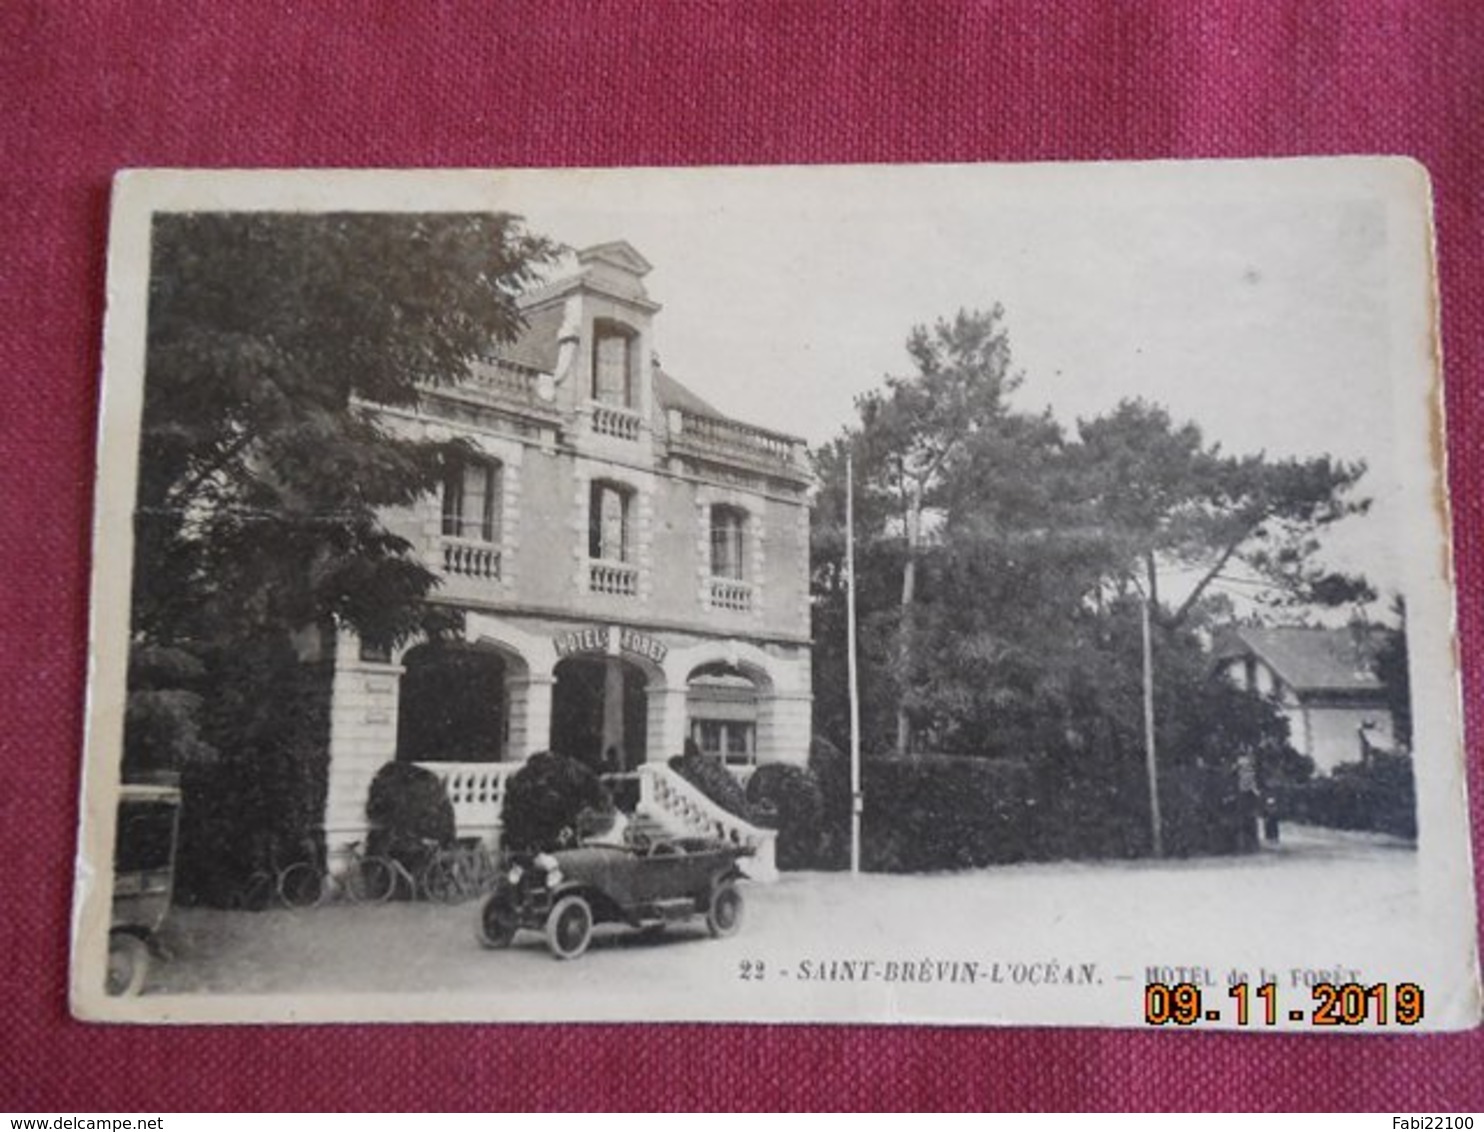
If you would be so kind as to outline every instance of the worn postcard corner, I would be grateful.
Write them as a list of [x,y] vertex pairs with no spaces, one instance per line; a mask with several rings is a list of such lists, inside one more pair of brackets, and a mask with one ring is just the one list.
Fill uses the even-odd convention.
[[85,765],[71,994],[78,1017],[113,1022],[684,1021],[1094,1025],[1177,1031],[1404,1033],[1476,1026],[1481,1002],[1453,606],[1430,189],[1419,165],[1391,158],[1137,164],[448,172],[125,172],[117,180],[110,238]]

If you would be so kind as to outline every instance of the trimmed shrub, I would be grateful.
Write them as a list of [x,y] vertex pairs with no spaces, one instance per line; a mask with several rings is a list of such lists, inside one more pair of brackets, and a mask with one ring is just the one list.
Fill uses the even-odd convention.
[[415,874],[428,857],[431,844],[446,847],[454,842],[456,830],[454,811],[442,783],[433,772],[409,762],[391,762],[381,766],[369,788],[366,812],[371,826],[367,846],[369,854],[395,857]]
[[748,781],[745,796],[760,820],[770,810],[774,816],[777,831],[776,862],[780,869],[803,869],[816,867],[819,853],[823,802],[818,782],[808,769],[787,764],[775,763],[759,767]]
[[607,814],[613,810],[612,798],[596,774],[582,761],[546,752],[540,752],[531,756],[507,783],[502,813],[503,841],[506,849],[519,852],[550,851],[569,843],[579,829],[579,819],[585,809]]
[[693,752],[670,759],[669,766],[688,782],[716,804],[736,816],[750,822],[756,821],[756,816],[743,788],[725,767],[719,758]]

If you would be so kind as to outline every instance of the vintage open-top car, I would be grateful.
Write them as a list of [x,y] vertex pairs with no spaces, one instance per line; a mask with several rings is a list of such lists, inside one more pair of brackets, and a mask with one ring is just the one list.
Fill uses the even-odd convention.
[[588,947],[596,923],[620,923],[644,930],[660,930],[666,925],[702,915],[712,936],[730,936],[740,928],[744,901],[736,882],[745,875],[737,862],[747,851],[723,842],[683,838],[642,844],[594,843],[552,852],[514,855],[499,885],[481,904],[476,930],[480,942],[490,948],[507,948],[518,930],[542,931],[553,954],[560,959],[578,958]]

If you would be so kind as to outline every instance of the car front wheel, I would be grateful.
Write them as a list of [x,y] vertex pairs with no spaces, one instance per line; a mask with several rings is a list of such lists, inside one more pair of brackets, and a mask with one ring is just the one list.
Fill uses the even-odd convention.
[[593,922],[592,909],[582,896],[570,895],[559,900],[548,915],[545,928],[548,945],[553,954],[560,959],[574,959],[583,954],[591,941]]
[[483,946],[490,949],[503,949],[510,945],[518,927],[516,914],[508,899],[502,893],[491,894],[482,904],[476,924],[476,937]]
[[727,881],[716,886],[712,893],[706,918],[707,928],[713,937],[722,938],[734,935],[740,928],[742,920],[744,904],[742,894],[733,882]]
[[142,991],[148,973],[149,961],[149,951],[145,942],[133,934],[123,931],[115,931],[110,934],[106,978],[106,991],[111,996],[136,996]]

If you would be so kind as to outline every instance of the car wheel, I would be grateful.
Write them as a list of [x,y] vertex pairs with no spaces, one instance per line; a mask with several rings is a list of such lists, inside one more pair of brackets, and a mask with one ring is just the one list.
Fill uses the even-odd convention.
[[561,959],[573,959],[584,953],[590,943],[593,925],[592,911],[586,900],[580,896],[572,895],[559,900],[548,915],[545,928],[548,945],[555,956]]
[[476,924],[476,937],[483,946],[490,949],[503,949],[510,945],[518,928],[518,923],[515,911],[506,897],[501,894],[493,894],[482,902]]
[[713,937],[722,938],[734,935],[740,928],[742,921],[744,904],[742,894],[733,882],[725,881],[715,887],[712,893],[706,918],[707,928]]
[[106,991],[111,996],[136,996],[142,991],[149,969],[149,951],[144,941],[131,933],[120,931],[110,933],[106,979]]

